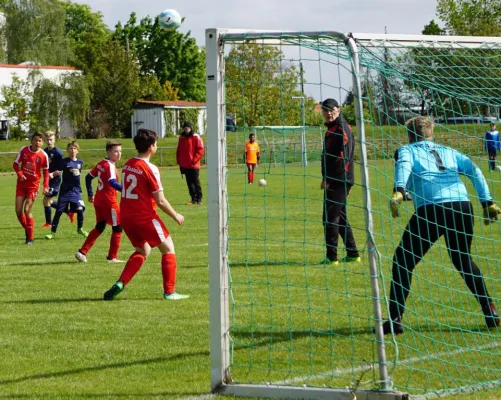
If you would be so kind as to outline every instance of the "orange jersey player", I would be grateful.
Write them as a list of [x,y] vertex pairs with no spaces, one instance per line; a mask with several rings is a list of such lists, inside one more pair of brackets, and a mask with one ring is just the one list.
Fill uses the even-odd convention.
[[32,207],[39,191],[41,175],[43,170],[43,193],[47,194],[49,190],[49,163],[47,155],[42,149],[43,141],[43,137],[41,133],[33,133],[31,140],[31,146],[24,146],[19,152],[13,164],[13,167],[18,177],[16,187],[15,210],[18,219],[25,231],[26,240],[26,244],[32,245],[34,240],[34,219],[32,213]]
[[257,164],[259,166],[260,156],[260,149],[258,144],[255,140],[255,135],[250,133],[249,137],[249,141],[245,145],[244,152],[245,150],[245,158],[248,171],[247,175],[248,177],[248,184],[253,184],[254,180],[254,170]]
[[164,223],[157,212],[157,207],[167,214],[179,225],[184,224],[184,217],[176,212],[165,198],[158,168],[150,162],[150,158],[157,152],[157,133],[146,129],[139,129],[133,141],[138,152],[137,157],[128,160],[122,169],[122,195],[120,204],[121,222],[124,230],[135,250],[128,260],[118,280],[104,295],[104,300],[113,300],[126,286],[140,269],[153,248],[157,246],[162,255],[161,264],[164,298],[168,300],[180,300],[190,296],[175,293],[177,261],[172,238]]
[[[107,258],[107,262],[116,263],[122,261],[117,258],[121,240],[122,230],[120,223],[120,211],[117,199],[117,191],[122,191],[122,186],[119,182],[115,163],[120,160],[122,152],[121,142],[113,141],[109,141],[106,146],[107,157],[98,163],[87,175],[85,179],[89,202],[94,204],[96,219],[96,223],[95,227],[89,234],[81,248],[76,252],[75,257],[82,262],[87,262],[87,254],[95,243],[97,239],[103,232],[107,224],[112,227],[112,232],[109,250]],[[97,177],[98,183],[97,190],[94,197],[92,186],[92,180]]]

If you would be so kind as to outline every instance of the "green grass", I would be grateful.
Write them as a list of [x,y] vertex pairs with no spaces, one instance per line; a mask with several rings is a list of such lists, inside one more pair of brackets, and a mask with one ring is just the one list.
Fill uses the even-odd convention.
[[[80,264],[72,257],[83,241],[66,218],[62,218],[56,240],[44,241],[42,199],[35,203],[36,230],[34,247],[27,247],[13,211],[15,179],[10,175],[0,176],[0,207],[3,217],[0,221],[0,266],[2,281],[0,288],[0,398],[55,399],[79,399],[98,398],[131,399],[189,398],[210,392],[207,233],[207,206],[187,207],[188,191],[177,170],[162,169],[163,181],[168,199],[187,220],[180,228],[164,217],[174,239],[179,262],[177,291],[192,295],[187,301],[171,302],[163,301],[159,251],[154,251],[134,280],[114,302],[102,302],[102,295],[118,277],[123,265],[104,263],[110,236],[109,227],[88,255],[89,263]],[[267,188],[245,184],[245,169],[237,168],[229,170],[229,254],[232,296],[230,308],[232,355],[232,378],[237,382],[276,382],[289,380],[294,385],[310,384],[346,387],[360,377],[360,366],[377,359],[373,325],[361,187],[355,186],[349,198],[349,214],[359,246],[363,251],[363,264],[326,267],[315,265],[323,256],[319,165],[313,163],[306,169],[291,164],[283,169],[259,167],[255,179],[267,176]],[[486,331],[476,303],[448,259],[441,241],[416,269],[404,335],[386,341],[389,362],[395,361],[392,376],[396,389],[419,393],[499,379],[500,331]],[[391,220],[387,206],[392,174],[391,161],[378,161],[371,170],[371,181],[376,243],[381,254],[382,289],[389,290],[390,260],[412,206],[404,205],[401,220]],[[499,300],[501,291],[499,251],[501,236],[498,224],[487,227],[477,218],[474,257],[485,275],[492,295]],[[500,174],[486,173],[495,198],[499,199]],[[361,388],[374,388],[377,375],[370,371],[363,376]],[[460,397],[465,399],[498,398],[501,390]],[[84,228],[90,230],[94,222],[93,208],[88,206]],[[124,259],[133,251],[125,236],[119,256]],[[462,345],[478,350],[462,351]],[[474,200],[477,217],[481,210]],[[202,169],[202,183],[207,179]]]

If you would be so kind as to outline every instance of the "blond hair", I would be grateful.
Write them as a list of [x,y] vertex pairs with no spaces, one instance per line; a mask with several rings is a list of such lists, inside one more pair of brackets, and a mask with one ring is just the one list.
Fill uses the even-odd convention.
[[411,141],[419,141],[427,139],[432,139],[433,135],[434,126],[434,122],[432,117],[424,116],[418,116],[408,120],[405,124],[408,136]]
[[50,131],[46,131],[44,134],[45,138],[53,137],[53,136],[55,137],[56,135],[54,131],[48,130]]
[[78,151],[79,149],[79,143],[78,145],[77,141],[71,141],[67,146],[67,150],[71,147],[75,147]]

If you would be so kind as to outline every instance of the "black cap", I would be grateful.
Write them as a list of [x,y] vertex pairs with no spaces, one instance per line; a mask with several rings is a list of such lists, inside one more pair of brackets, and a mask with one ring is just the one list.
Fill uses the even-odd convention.
[[189,121],[185,121],[183,124],[183,128],[187,127],[192,128],[192,126],[190,122]]
[[338,103],[335,99],[329,98],[328,98],[322,102],[321,105],[322,109],[327,110],[331,110],[335,107],[338,107],[339,109],[339,105]]

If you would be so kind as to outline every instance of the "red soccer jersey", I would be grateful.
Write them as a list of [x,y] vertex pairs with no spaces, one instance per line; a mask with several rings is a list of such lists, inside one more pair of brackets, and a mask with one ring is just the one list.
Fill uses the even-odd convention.
[[24,187],[37,187],[40,185],[41,171],[49,169],[49,161],[47,155],[44,150],[40,149],[34,153],[31,149],[31,146],[24,146],[18,153],[14,163],[18,164],[20,170],[26,178],[26,181],[22,182],[18,182]]
[[97,164],[89,173],[94,177],[98,177],[98,185],[94,200],[94,204],[98,206],[110,206],[117,203],[117,191],[109,183],[110,180],[114,179],[119,182],[115,165],[111,160],[104,159]]
[[120,205],[121,220],[134,220],[139,222],[150,221],[153,219],[158,218],[156,210],[156,202],[154,198],[154,193],[163,190],[160,178],[160,174],[158,168],[147,160],[137,157],[127,161],[122,169],[122,193]]

